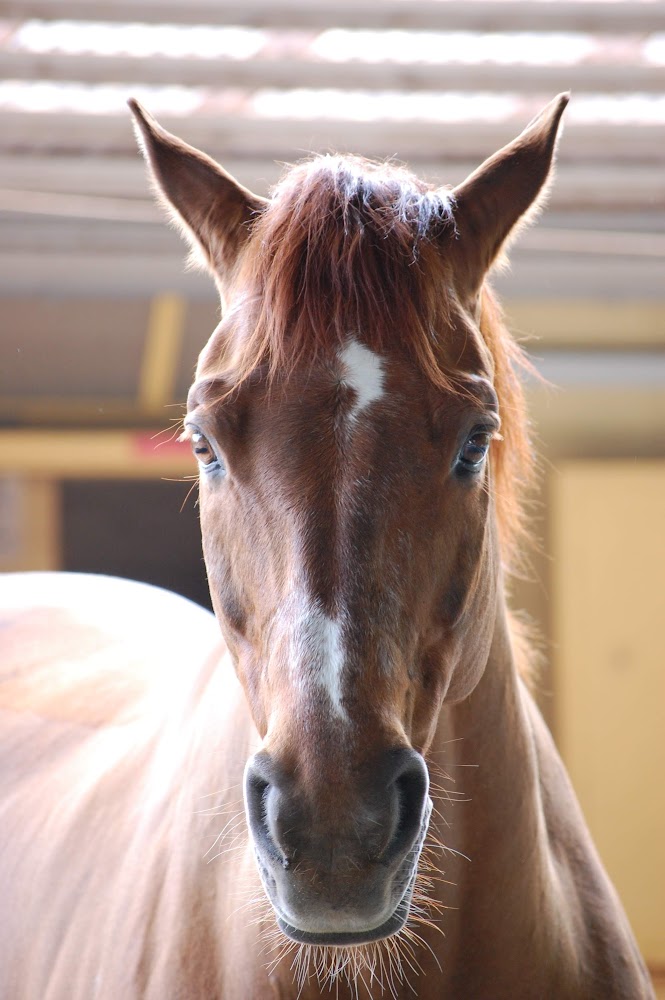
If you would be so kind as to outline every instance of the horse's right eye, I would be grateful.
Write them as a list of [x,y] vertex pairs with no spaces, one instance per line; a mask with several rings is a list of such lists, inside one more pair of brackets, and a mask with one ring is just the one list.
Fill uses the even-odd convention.
[[193,453],[199,464],[204,471],[212,471],[220,466],[219,460],[208,440],[200,431],[192,431],[190,438]]

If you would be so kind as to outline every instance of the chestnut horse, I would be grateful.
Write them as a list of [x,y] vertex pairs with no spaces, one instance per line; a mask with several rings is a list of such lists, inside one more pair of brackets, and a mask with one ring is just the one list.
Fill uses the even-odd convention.
[[163,130],[136,102],[131,105],[155,186],[208,266],[222,294],[223,318],[200,358],[184,425],[200,468],[200,506],[204,551],[216,619],[186,601],[142,585],[100,578],[31,576],[7,579],[1,669],[0,996],[6,1000],[258,1000],[331,996],[479,1000],[634,1000],[654,995],[620,904],[596,854],[558,754],[524,681],[530,655],[507,611],[504,585],[515,562],[531,457],[518,375],[522,356],[506,331],[484,277],[513,230],[536,203],[550,173],[565,94],[455,190],[429,187],[401,168],[352,157],[319,156],[290,170],[268,201],[249,193],[208,157]]

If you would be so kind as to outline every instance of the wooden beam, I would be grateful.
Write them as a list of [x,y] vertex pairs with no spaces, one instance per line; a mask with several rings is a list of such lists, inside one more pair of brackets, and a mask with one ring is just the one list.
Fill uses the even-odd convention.
[[30,191],[2,188],[0,190],[0,211],[12,215],[40,216],[68,220],[78,219],[102,221],[116,221],[128,223],[142,223],[155,224],[163,219],[153,201],[112,197],[101,195],[64,194],[45,191]]
[[[69,212],[73,216],[84,218],[91,205],[84,200],[89,197],[107,201],[105,218],[116,217],[120,208],[125,218],[139,221],[159,218],[148,199],[149,188],[143,164],[136,153],[130,156],[78,155],[65,156],[25,152],[0,155],[0,210],[14,213],[47,214],[52,210],[58,215],[68,214],[66,205],[58,206],[56,195],[75,195],[77,202],[70,202]],[[660,164],[571,162],[560,162],[548,204],[550,210],[610,208],[614,219],[622,211],[645,211],[652,218],[654,211],[665,208],[665,169]],[[264,195],[279,178],[283,170],[281,163],[258,157],[221,156],[225,168],[252,190]],[[455,184],[464,179],[479,164],[469,159],[453,160],[442,142],[441,157],[435,160],[431,151],[410,159],[409,166],[418,175],[437,182]],[[298,152],[292,149],[290,159],[295,159]],[[100,212],[103,206],[98,202],[95,207]]]
[[575,93],[663,93],[663,67],[631,64],[589,63],[574,66],[497,64],[464,65],[453,62],[440,64],[348,61],[341,63],[307,59],[261,59],[239,60],[221,57],[213,59],[175,58],[153,55],[147,58],[54,52],[38,53],[5,50],[0,52],[0,77],[19,80],[74,81],[88,84],[119,83],[130,85],[171,85],[225,89],[233,87],[247,89],[338,88],[342,78],[344,88],[371,91],[443,91],[472,92],[481,90],[550,95],[570,88]]
[[130,247],[123,252],[105,253],[97,249],[77,252],[45,252],[37,249],[16,251],[0,248],[0,295],[38,294],[43,296],[84,295],[91,296],[130,297],[157,294],[166,287],[193,299],[214,299],[214,289],[211,279],[203,274],[184,270],[184,249],[180,246],[177,236],[173,234],[173,253],[138,252]]
[[635,232],[600,229],[564,229],[546,226],[541,226],[524,233],[520,240],[522,251],[551,254],[579,254],[603,257],[637,257],[665,259],[665,235],[653,232]]
[[543,349],[580,348],[629,348],[635,350],[661,347],[665,341],[665,301],[627,300],[623,301],[546,299],[513,299],[506,302],[505,311],[509,329],[516,335],[527,337],[527,347],[537,356]]
[[231,24],[262,28],[323,30],[333,27],[432,31],[436,30],[517,31],[531,30],[582,31],[602,33],[651,32],[665,30],[665,3],[624,0],[617,2],[595,2],[591,0],[559,0],[555,3],[543,3],[538,0],[473,0],[463,3],[458,0],[382,0],[319,0],[315,3],[305,3],[301,0],[244,0],[241,5],[208,0],[142,0],[139,12],[135,0],[3,0],[0,4],[0,17],[7,19],[37,18],[46,20],[79,19],[94,21],[133,22],[139,17],[143,23],[212,24]]
[[[411,161],[431,156],[438,134],[441,149],[448,159],[481,160],[512,139],[542,102],[516,101],[515,113],[506,121],[476,123],[380,120],[364,121],[315,119],[311,120],[260,118],[248,115],[194,115],[185,117],[162,116],[162,125],[221,160],[239,157],[289,160],[314,150],[354,151],[371,156],[394,156]],[[37,112],[29,113],[0,110],[0,154],[42,152],[130,155],[136,146],[128,113],[102,115],[89,113]],[[658,164],[663,162],[663,129],[660,125],[590,123],[569,121],[559,152],[560,164],[581,161],[610,164]]]
[[21,475],[64,478],[147,478],[195,476],[195,464],[188,444],[178,444],[154,431],[9,430],[0,432],[0,471]]
[[[126,426],[135,425],[143,419],[135,402],[122,398],[97,397],[89,399],[59,396],[19,396],[3,394],[0,398],[0,421],[13,425],[104,426]],[[149,422],[154,424],[154,418],[148,418]]]
[[618,456],[636,458],[662,455],[662,446],[665,439],[665,395],[661,386],[625,388],[616,387],[604,388],[587,385],[570,388],[540,386],[532,385],[528,392],[530,418],[536,434],[537,451],[550,461],[557,457]]

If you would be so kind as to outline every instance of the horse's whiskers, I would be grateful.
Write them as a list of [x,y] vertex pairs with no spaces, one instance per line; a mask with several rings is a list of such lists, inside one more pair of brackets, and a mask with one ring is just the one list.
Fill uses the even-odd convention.
[[[425,948],[439,965],[436,953],[424,934],[434,932],[445,939],[445,933],[437,919],[450,907],[432,895],[435,884],[455,886],[443,877],[434,853],[442,850],[457,853],[443,844],[435,834],[430,833],[418,859],[418,869],[407,923],[395,936],[370,944],[346,947],[299,944],[286,938],[273,921],[271,927],[263,926],[263,953],[271,957],[267,967],[271,975],[283,963],[288,961],[294,984],[300,997],[310,980],[315,980],[321,989],[327,989],[338,998],[340,989],[346,987],[354,998],[371,997],[374,988],[397,999],[401,986],[415,991],[410,979],[426,973],[417,951]],[[265,924],[266,908],[263,898],[264,910],[255,920],[256,924]],[[316,876],[314,868],[303,868],[302,874]]]
[[189,498],[194,490],[196,489],[199,483],[198,475],[194,480],[184,499],[180,508],[180,514],[183,511]]
[[[213,843],[204,856],[207,857],[216,846],[222,841],[225,836],[229,835],[233,832],[237,831],[237,828],[241,825],[241,821],[244,821],[244,813],[242,814],[233,816],[228,820],[226,824],[216,837]],[[235,833],[234,842],[240,835],[240,831]]]
[[159,447],[165,444],[171,443],[181,435],[183,428],[183,417],[173,417],[169,419],[173,426],[165,427],[151,435],[150,440],[153,441],[166,435],[170,435],[161,441],[158,441],[155,447]]

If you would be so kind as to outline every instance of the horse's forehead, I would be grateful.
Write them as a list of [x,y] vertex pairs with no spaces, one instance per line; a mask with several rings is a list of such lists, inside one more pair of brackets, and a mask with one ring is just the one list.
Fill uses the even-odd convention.
[[[271,370],[270,360],[260,363],[239,381],[233,369],[224,366],[229,357],[227,341],[229,329],[224,320],[215,331],[201,356],[188,402],[189,409],[219,398],[222,386],[248,412],[253,410],[262,417],[254,426],[255,431],[267,432],[274,443],[278,425],[273,422],[279,416],[279,427],[300,420],[335,417],[338,427],[346,426],[350,433],[374,421],[380,414],[393,416],[389,422],[403,437],[412,430],[417,437],[422,430],[422,417],[431,411],[457,413],[461,403],[496,409],[497,404],[490,367],[476,357],[463,359],[464,365],[441,375],[441,384],[436,384],[431,373],[423,371],[420,365],[400,343],[376,350],[359,333],[351,333],[340,342],[292,364],[286,363],[285,370]],[[389,428],[383,420],[384,432]],[[335,389],[343,390],[341,397]]]
[[[385,400],[394,392],[400,381],[419,378],[416,367],[407,363],[403,357],[396,358],[391,353],[379,352],[366,345],[358,334],[349,334],[345,341],[309,359],[303,359],[292,366],[287,362],[284,370],[271,371],[269,361],[258,364],[248,379],[244,375],[238,387],[250,405],[254,402],[263,409],[282,406],[288,402],[290,412],[295,412],[292,404],[294,400],[308,400],[309,408],[318,397],[323,403],[327,397],[326,390],[337,385],[350,391],[349,421],[353,426],[375,404]],[[226,363],[233,351],[228,349],[229,326],[225,319],[215,330],[199,358],[193,390],[198,386],[226,384],[231,390],[237,379],[233,366],[228,371]]]
[[270,372],[279,382],[290,382],[294,372],[300,372],[308,382],[318,373],[326,377],[330,374],[357,393],[357,416],[366,406],[402,385],[412,388],[416,382],[431,387],[434,368],[439,368],[441,376],[434,383],[451,384],[471,373],[482,379],[492,380],[494,365],[491,352],[477,326],[464,311],[455,310],[446,329],[432,331],[432,340],[422,357],[429,355],[427,365],[433,364],[432,371],[425,373],[420,352],[409,347],[412,338],[408,329],[395,329],[394,336],[376,347],[372,345],[372,331],[360,329],[349,330],[345,337],[327,344],[312,336],[312,351],[309,358],[306,352],[294,359],[289,359],[288,350],[278,349],[284,360],[284,371],[271,363],[270,337],[265,337],[259,355],[247,362],[255,346],[251,333],[257,321],[257,297],[241,292],[230,304],[199,356],[195,382],[221,379],[232,389],[238,361],[243,380],[250,372],[254,384],[262,382],[261,372]]

